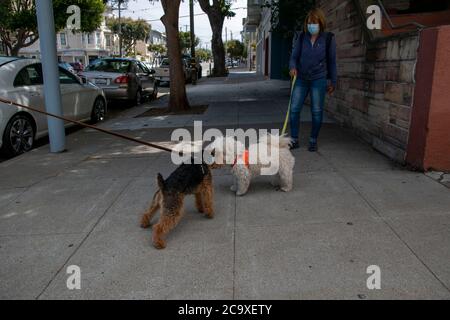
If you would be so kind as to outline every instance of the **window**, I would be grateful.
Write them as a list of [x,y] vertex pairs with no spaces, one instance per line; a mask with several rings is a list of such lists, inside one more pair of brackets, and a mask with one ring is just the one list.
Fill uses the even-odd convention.
[[61,46],[65,46],[67,45],[66,40],[66,35],[65,33],[61,33],[60,36],[60,42]]
[[145,74],[149,73],[149,71],[142,63],[138,62],[137,65],[137,72],[140,73],[145,73]]
[[100,60],[93,61],[86,69],[86,71],[98,71],[124,73],[129,72],[131,68],[131,64],[130,61],[126,60],[114,59],[98,59]]
[[79,83],[75,76],[68,71],[60,67],[59,70],[59,76],[60,84],[70,84]]
[[100,32],[97,32],[96,35],[96,44],[99,45],[101,44],[101,36]]
[[111,46],[111,35],[105,35],[105,38],[106,46],[109,47]]
[[92,44],[92,39],[93,41],[92,36],[91,34],[87,34],[87,40],[88,44]]
[[14,84],[13,82],[14,87],[26,86],[35,85],[42,85],[43,83],[42,72],[41,64],[33,64],[25,67],[21,70],[19,72],[14,80]]

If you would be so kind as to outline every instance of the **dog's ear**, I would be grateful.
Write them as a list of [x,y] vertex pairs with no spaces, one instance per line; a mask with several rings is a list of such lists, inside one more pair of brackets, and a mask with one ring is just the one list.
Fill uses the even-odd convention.
[[157,179],[157,183],[159,187],[161,190],[165,189],[165,182],[163,176],[159,173],[158,172]]
[[211,154],[212,157],[215,157],[215,151],[216,153],[215,149],[213,149],[210,154]]

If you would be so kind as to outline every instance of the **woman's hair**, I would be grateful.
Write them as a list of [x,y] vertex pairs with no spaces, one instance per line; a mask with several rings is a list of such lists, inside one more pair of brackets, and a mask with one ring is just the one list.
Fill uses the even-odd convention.
[[317,21],[319,24],[320,28],[320,32],[324,32],[326,27],[326,19],[324,13],[321,9],[317,8],[316,8],[312,10],[307,14],[304,24],[304,33],[308,32],[308,23],[310,20]]

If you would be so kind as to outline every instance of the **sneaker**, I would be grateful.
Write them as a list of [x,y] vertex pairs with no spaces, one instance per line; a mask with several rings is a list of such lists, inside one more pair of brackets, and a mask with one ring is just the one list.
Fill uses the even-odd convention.
[[310,142],[309,145],[308,151],[311,152],[317,152],[318,149],[317,144],[316,142]]
[[291,144],[290,145],[290,150],[297,149],[299,148],[299,142],[297,140],[293,140]]

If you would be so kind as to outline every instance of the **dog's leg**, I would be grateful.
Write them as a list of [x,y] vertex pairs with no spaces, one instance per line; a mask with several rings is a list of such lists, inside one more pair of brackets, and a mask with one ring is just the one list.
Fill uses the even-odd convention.
[[293,164],[289,163],[282,164],[280,163],[279,173],[280,181],[280,189],[285,192],[288,192],[292,190],[293,184]]
[[250,185],[251,179],[251,174],[249,169],[243,166],[236,166],[238,167],[236,171],[237,187],[236,196],[241,196],[246,194]]
[[161,191],[158,190],[154,195],[153,198],[152,202],[149,208],[143,215],[141,219],[141,227],[143,228],[147,228],[151,226],[151,220],[154,215],[160,207],[161,195]]
[[211,181],[206,180],[202,189],[203,190],[202,197],[204,201],[204,207],[206,215],[209,219],[214,217],[213,196],[213,189]]
[[280,175],[276,174],[271,177],[271,185],[278,188],[280,185],[280,181],[279,176]]
[[164,210],[161,214],[161,216],[157,224],[153,225],[153,233],[152,238],[154,247],[158,249],[164,249],[166,246],[165,236],[177,225],[183,215],[182,208],[177,208],[178,212],[176,213]]
[[196,194],[195,192],[195,202],[197,210],[201,213],[204,213],[205,210],[204,210],[202,198],[202,194],[201,192],[197,192]]

